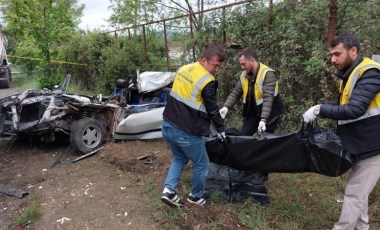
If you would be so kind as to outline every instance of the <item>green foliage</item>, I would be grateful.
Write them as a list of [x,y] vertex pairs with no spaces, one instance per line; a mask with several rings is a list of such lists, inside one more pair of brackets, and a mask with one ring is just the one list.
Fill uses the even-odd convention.
[[[240,70],[237,56],[241,48],[250,46],[258,51],[260,61],[275,69],[280,82],[280,93],[285,102],[285,112],[278,132],[292,131],[299,126],[302,113],[311,106],[324,100],[337,99],[338,80],[335,76],[335,68],[330,64],[326,41],[328,25],[329,2],[320,0],[296,1],[292,0],[276,1],[273,6],[273,24],[268,24],[269,11],[267,1],[261,0],[238,6],[196,15],[193,19],[194,36],[191,40],[189,30],[182,25],[188,25],[188,18],[166,22],[168,33],[169,45],[174,41],[186,46],[181,60],[170,59],[170,64],[181,65],[193,61],[193,47],[196,58],[205,42],[216,41],[225,45],[228,57],[223,69],[217,76],[219,80],[218,98],[220,107],[237,82]],[[83,7],[74,7],[75,0],[66,0],[59,2],[13,0],[9,1],[0,0],[3,4],[1,8],[8,23],[6,29],[11,46],[10,51],[18,57],[44,57],[44,62],[25,59],[10,59],[22,67],[22,70],[41,75],[46,74],[47,70],[64,75],[70,73],[73,77],[72,82],[79,88],[98,93],[109,94],[116,80],[120,78],[128,79],[134,75],[137,69],[144,71],[165,71],[166,57],[162,24],[149,24],[145,26],[147,50],[145,54],[143,38],[138,28],[130,34],[126,31],[115,36],[108,34],[101,34],[97,31],[89,32],[73,29]],[[337,32],[351,31],[359,37],[364,55],[369,56],[380,53],[380,12],[380,7],[376,0],[360,1],[348,0],[338,4]],[[202,2],[204,9],[222,4],[219,0],[197,2],[187,1],[135,1],[113,0],[111,9],[115,10],[111,22],[116,25],[136,25],[143,22],[181,15],[186,12],[197,11],[202,8]],[[227,123],[237,127],[241,125],[241,107],[239,103],[229,114]],[[49,69],[47,63],[51,58],[75,64],[50,64]],[[42,15],[40,9],[44,6],[50,15]],[[66,19],[60,21],[64,14]],[[62,6],[63,1],[68,5]],[[153,18],[158,15],[164,17]],[[48,24],[42,23],[49,20]]]
[[128,37],[120,36],[116,38],[110,35],[105,35],[94,32],[76,34],[71,41],[61,46],[58,53],[59,59],[80,64],[84,64],[87,66],[79,65],[63,65],[59,67],[63,72],[72,74],[75,84],[93,92],[109,95],[111,92],[117,79],[129,79],[136,74],[136,70],[145,71],[161,71],[166,70],[162,67],[165,63],[165,51],[162,38],[157,34],[149,32],[147,36],[147,55],[145,58],[143,42],[141,36]]
[[[202,10],[226,4],[226,0],[212,0],[192,1],[187,0],[183,1],[173,0],[147,0],[143,1],[133,0],[110,0],[111,4],[110,9],[113,11],[109,19],[109,22],[116,27],[131,27],[135,35],[137,33],[139,24],[148,23],[146,22],[157,21],[166,18],[171,18],[202,11]],[[204,24],[207,20],[203,13],[192,14],[193,28],[196,32],[202,30]],[[166,22],[173,27],[173,31],[178,30],[174,27],[183,27],[184,24],[188,24],[188,17],[183,17]]]
[[32,0],[28,1],[18,0],[3,1],[1,9],[5,16],[7,23],[7,27],[10,33],[18,37],[22,37],[24,36],[32,39],[42,56],[42,62],[40,63],[48,76],[52,75],[50,67],[51,57],[54,53],[54,47],[60,43],[68,40],[75,27],[79,22],[77,18],[81,13],[83,6],[77,7],[77,0],[63,0],[59,1],[45,0]]
[[141,1],[135,0],[111,0],[111,7],[110,7],[113,11],[112,15],[111,15],[109,20],[112,24],[117,25],[122,25],[135,26],[135,31],[136,33],[138,23],[139,24],[143,22],[153,21],[155,13],[160,13],[157,7],[158,0]]
[[55,76],[49,77],[45,76],[38,78],[39,88],[44,89],[44,88],[49,89],[53,89],[54,86],[59,85],[61,84],[62,80],[63,79],[61,75],[57,75]]
[[30,223],[36,220],[40,217],[40,205],[36,202],[32,202],[34,203],[29,204],[18,218],[17,218],[16,222],[17,226],[19,224],[25,225]]
[[29,74],[23,73],[16,73],[18,74],[13,73],[12,76],[12,85],[16,86],[23,89],[23,90],[32,89],[38,88],[39,86],[37,79],[37,77],[33,74],[27,73]]
[[98,82],[102,77],[100,74],[100,66],[102,65],[103,61],[102,53],[105,48],[110,46],[115,42],[115,38],[109,35],[105,35],[94,32],[81,32],[75,34],[69,42],[62,44],[59,48],[57,56],[59,60],[62,60],[70,63],[74,63],[76,64],[64,65],[59,65],[60,71],[66,74],[70,73],[72,76],[72,83],[86,90],[90,90],[95,91]]
[[[198,32],[192,44],[202,44],[211,40],[221,41],[223,32],[227,34],[227,51],[229,55],[226,65],[228,69],[221,79],[224,91],[219,91],[219,98],[225,99],[238,79],[232,76],[240,71],[237,65],[237,52],[241,50],[231,50],[228,45],[237,43],[241,48],[252,47],[259,53],[259,61],[275,69],[280,82],[280,89],[281,95],[285,102],[285,110],[279,132],[292,131],[300,124],[301,116],[309,107],[324,100],[332,100],[337,98],[338,80],[335,76],[336,69],[329,63],[329,54],[327,48],[326,40],[328,29],[328,21],[329,5],[328,1],[304,1],[284,0],[273,4],[273,25],[268,25],[269,11],[265,1],[256,1],[236,8],[227,14],[224,20],[214,14],[208,14],[205,19],[204,29]],[[380,34],[379,17],[373,16],[380,14],[380,4],[375,4],[375,0],[361,1],[348,0],[343,2],[338,2],[338,21],[337,32],[350,31],[357,35],[361,41],[363,53],[368,56],[380,52]],[[241,115],[237,111],[236,116],[241,119]]]

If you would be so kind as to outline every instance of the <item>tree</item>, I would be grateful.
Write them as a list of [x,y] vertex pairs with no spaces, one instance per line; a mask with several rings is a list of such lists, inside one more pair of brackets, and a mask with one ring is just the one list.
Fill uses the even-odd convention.
[[79,17],[81,16],[84,5],[77,5],[77,0],[0,0],[1,5],[1,9],[4,15],[7,26],[7,30],[19,37],[31,37],[42,54],[43,64],[43,68],[47,76],[51,76],[51,56],[54,46],[68,40],[71,34],[79,23]]
[[327,40],[328,43],[333,40],[334,36],[335,38],[335,33],[337,18],[337,0],[330,0],[329,9],[329,27],[328,31]]
[[[232,0],[161,0],[111,0],[111,8],[113,12],[108,21],[115,26],[135,27],[139,24],[147,23],[151,21],[160,20],[165,18],[169,18],[182,15],[191,14],[194,30],[198,31],[202,29],[204,17],[204,13],[197,13],[210,8],[236,2]],[[181,22],[177,22],[177,24]]]

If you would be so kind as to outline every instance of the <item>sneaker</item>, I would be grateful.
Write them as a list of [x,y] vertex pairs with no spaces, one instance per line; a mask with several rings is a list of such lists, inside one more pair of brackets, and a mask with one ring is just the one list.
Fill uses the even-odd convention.
[[207,206],[211,204],[212,203],[203,198],[205,197],[196,197],[191,194],[190,193],[187,199],[188,202],[191,203],[196,204],[202,206]]
[[179,207],[179,208],[183,207],[183,203],[182,202],[178,196],[177,193],[171,193],[165,192],[161,197],[161,201],[168,205],[172,207]]

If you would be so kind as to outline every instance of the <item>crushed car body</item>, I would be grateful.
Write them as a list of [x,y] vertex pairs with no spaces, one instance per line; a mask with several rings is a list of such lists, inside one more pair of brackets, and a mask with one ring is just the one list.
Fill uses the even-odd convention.
[[114,140],[149,139],[162,138],[162,122],[163,118],[162,116],[171,88],[170,86],[174,80],[175,72],[144,72],[141,74],[137,74],[136,79],[129,82],[129,84],[124,84],[129,88],[123,92],[125,92],[128,104],[123,111],[115,131]]
[[120,115],[123,108],[117,105],[114,101],[110,100],[102,103],[97,96],[91,97],[65,93],[65,91],[59,88],[54,90],[40,90],[30,89],[18,94],[10,96],[0,99],[0,136],[3,138],[11,138],[22,135],[39,137],[42,142],[54,142],[56,138],[56,133],[62,133],[69,136],[71,147],[82,154],[90,152],[100,147],[104,142],[114,131],[116,124],[114,123]]
[[162,137],[161,130],[162,115],[170,89],[168,86],[173,80],[175,72],[144,72],[135,79],[135,84],[124,84],[125,91],[115,91],[113,95],[104,97],[100,94],[96,96],[87,96],[65,93],[70,77],[68,76],[62,86],[52,90],[43,89],[43,90],[30,89],[20,93],[0,99],[0,138],[10,139],[21,136],[36,136],[43,142],[55,142],[58,133],[63,133],[68,137],[72,148],[83,155],[97,149],[107,140],[153,139]]

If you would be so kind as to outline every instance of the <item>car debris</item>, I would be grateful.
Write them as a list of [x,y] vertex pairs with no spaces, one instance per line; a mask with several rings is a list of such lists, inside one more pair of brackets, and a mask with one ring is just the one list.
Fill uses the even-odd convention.
[[52,168],[57,165],[60,164],[67,165],[72,164],[78,161],[88,157],[92,155],[93,155],[98,152],[105,147],[101,147],[88,153],[80,156],[74,159],[69,159],[63,160],[61,159],[68,148],[63,151],[62,152],[58,158],[53,164],[50,168]]
[[157,162],[153,160],[152,156],[148,155],[143,155],[138,157],[137,156],[137,160],[141,161],[144,165],[145,164],[151,165]]
[[38,136],[42,142],[54,142],[58,133],[62,133],[69,136],[71,147],[81,154],[85,154],[99,148],[114,131],[115,125],[112,121],[117,120],[123,108],[119,106],[110,98],[106,101],[100,101],[97,96],[91,97],[66,93],[66,88],[71,76],[68,74],[62,87],[57,87],[53,90],[49,90],[45,89],[41,90],[30,89],[15,95],[0,99],[0,137],[5,138],[11,138],[19,136]]
[[139,74],[138,71],[136,77],[131,79],[128,83],[119,79],[116,84],[114,92],[122,92],[126,98],[127,105],[123,111],[116,127],[114,138],[116,140],[130,140],[141,139],[139,140],[162,138],[162,131],[161,133],[163,116],[162,115],[171,89],[171,85],[175,76],[175,72],[156,72],[149,71]]
[[3,193],[8,195],[15,196],[19,198],[21,198],[28,194],[29,193],[20,189],[11,188],[6,186],[2,184],[0,184],[0,193]]
[[63,217],[63,218],[56,220],[56,222],[62,224],[66,221],[71,221],[71,219],[66,217]]
[[[0,139],[14,140],[21,136],[37,137],[43,142],[53,142],[61,137],[57,135],[62,134],[69,139],[71,148],[81,154],[87,154],[99,149],[104,142],[111,140],[152,139],[162,137],[161,130],[162,115],[170,89],[170,85],[173,81],[175,72],[145,72],[137,75],[136,80],[117,80],[114,94],[110,96],[104,96],[100,94],[95,96],[85,96],[65,92],[72,76],[68,74],[62,85],[51,90],[45,89],[30,89],[23,92],[0,99]],[[116,90],[121,85],[122,90]]]

